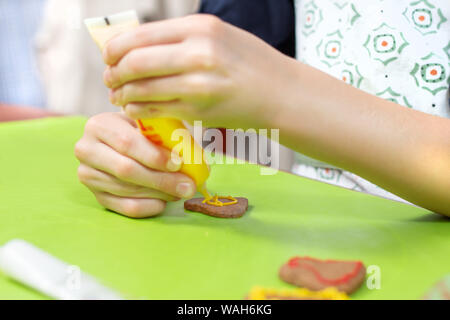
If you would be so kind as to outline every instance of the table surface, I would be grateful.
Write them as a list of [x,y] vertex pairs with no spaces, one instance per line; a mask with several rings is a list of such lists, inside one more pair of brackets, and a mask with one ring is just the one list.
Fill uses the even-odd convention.
[[0,122],[14,121],[34,119],[49,117],[62,116],[52,112],[48,111],[44,109],[42,109],[35,107],[22,106],[12,105],[7,105],[0,102]]
[[[14,238],[24,239],[95,276],[107,285],[118,290],[129,299],[242,299],[251,287],[256,285],[279,288],[290,288],[278,278],[278,267],[293,255],[301,255],[337,259],[360,259],[367,265],[378,265],[381,271],[381,290],[369,290],[365,285],[351,296],[355,299],[419,299],[433,283],[450,271],[450,225],[447,219],[423,209],[313,181],[282,172],[272,175],[260,175],[260,167],[250,164],[214,165],[208,185],[213,192],[249,197],[250,210],[242,219],[224,220],[184,211],[181,202],[171,204],[164,215],[152,219],[136,220],[117,215],[102,208],[87,189],[78,182],[76,174],[77,162],[73,155],[74,144],[81,135],[86,120],[80,116],[6,123],[0,124],[0,245]],[[46,297],[0,275],[0,299],[40,299]]]

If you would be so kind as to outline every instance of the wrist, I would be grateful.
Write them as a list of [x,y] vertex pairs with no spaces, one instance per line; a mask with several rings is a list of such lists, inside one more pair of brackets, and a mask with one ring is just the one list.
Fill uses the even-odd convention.
[[267,128],[274,128],[280,130],[280,138],[288,139],[291,136],[296,136],[297,141],[300,128],[300,123],[301,119],[303,127],[303,114],[305,111],[303,107],[308,95],[308,82],[304,81],[305,75],[304,65],[296,60],[288,57],[286,57],[286,69],[288,71],[283,74],[285,80],[279,87],[280,89],[275,91],[276,98],[269,113],[265,124]]

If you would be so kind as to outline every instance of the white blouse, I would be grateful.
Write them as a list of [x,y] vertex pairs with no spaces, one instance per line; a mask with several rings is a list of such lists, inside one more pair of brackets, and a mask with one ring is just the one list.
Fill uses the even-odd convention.
[[[366,92],[397,103],[406,107],[442,117],[450,118],[449,94],[450,72],[450,0],[295,0],[296,16],[297,59],[348,83]],[[395,199],[399,198],[355,175],[298,154],[298,162],[293,171],[301,175],[349,188]]]

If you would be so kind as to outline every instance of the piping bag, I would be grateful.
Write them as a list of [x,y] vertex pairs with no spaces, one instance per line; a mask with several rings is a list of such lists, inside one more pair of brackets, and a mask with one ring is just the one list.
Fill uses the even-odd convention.
[[[180,171],[192,178],[195,182],[198,190],[204,197],[204,202],[212,205],[219,206],[234,204],[238,201],[231,197],[222,197],[216,196],[212,197],[207,190],[206,185],[206,181],[209,176],[210,170],[205,158],[203,149],[192,137],[181,120],[169,118],[150,118],[146,119],[138,119],[137,123],[142,134],[150,141],[155,144],[165,147],[173,152],[177,152],[183,161]],[[139,26],[139,21],[135,11],[131,10],[109,16],[85,19],[84,22],[91,36],[102,51],[107,41],[120,33],[131,30]],[[183,141],[181,149],[178,141],[175,140],[173,136],[174,131],[180,129],[184,130],[183,139],[189,139],[189,142]],[[230,202],[221,202],[218,198],[225,198],[231,200]],[[200,154],[202,159],[198,159]]]

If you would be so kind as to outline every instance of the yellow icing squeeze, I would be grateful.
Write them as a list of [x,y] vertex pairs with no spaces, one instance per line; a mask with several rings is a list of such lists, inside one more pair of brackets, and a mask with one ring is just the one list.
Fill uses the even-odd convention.
[[[211,197],[206,188],[206,181],[209,176],[209,167],[205,160],[203,149],[196,142],[190,134],[182,137],[190,139],[189,143],[184,142],[183,147],[176,151],[183,161],[180,172],[190,176],[195,182],[199,191],[201,192],[205,199],[205,203],[216,206],[220,206],[233,204],[238,201],[232,197]],[[125,12],[105,17],[85,19],[85,23],[91,36],[100,49],[102,50],[107,41],[120,33],[131,30],[140,24],[135,11],[127,11]],[[178,129],[187,130],[182,121],[176,119],[164,118],[159,118],[155,119],[150,118],[146,119],[139,119],[137,122],[142,134],[149,140],[170,150],[180,144],[173,136],[174,131]],[[231,202],[223,203],[217,199],[222,198],[231,200]],[[202,159],[197,159],[199,154]]]
[[294,299],[305,300],[349,300],[349,297],[344,293],[339,291],[335,288],[331,287],[318,291],[312,291],[305,288],[287,289],[281,289],[279,290],[275,289],[258,287],[254,287],[250,292],[247,298],[249,300],[272,300],[289,299],[296,300]]
[[[238,200],[231,196],[220,196],[216,195],[208,199],[206,197],[202,202],[202,203],[206,203],[210,205],[219,206],[219,207],[224,206],[235,204],[239,201]],[[218,199],[224,199],[231,200],[227,202],[223,202]]]

